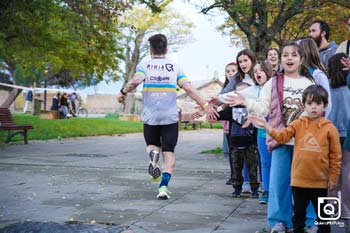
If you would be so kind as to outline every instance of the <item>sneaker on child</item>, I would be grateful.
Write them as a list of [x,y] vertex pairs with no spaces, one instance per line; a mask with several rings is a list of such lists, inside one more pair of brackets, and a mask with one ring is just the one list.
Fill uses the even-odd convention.
[[286,231],[285,225],[282,223],[277,223],[276,225],[272,227],[271,232],[272,233],[285,233]]
[[259,200],[259,204],[267,204],[268,203],[268,199],[269,191],[263,191],[263,193],[260,199]]
[[251,193],[251,187],[249,182],[243,182],[243,187],[242,185],[243,190],[242,188],[242,193],[249,194]]
[[258,188],[254,188],[253,190],[252,188],[251,197],[254,198],[259,198],[259,193]]
[[238,198],[241,197],[242,191],[242,187],[240,186],[235,186],[234,188],[234,192],[232,193],[232,197]]

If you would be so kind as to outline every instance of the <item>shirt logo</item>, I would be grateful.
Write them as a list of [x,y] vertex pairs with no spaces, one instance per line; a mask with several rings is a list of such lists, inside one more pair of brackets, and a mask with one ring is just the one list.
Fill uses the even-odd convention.
[[300,146],[300,150],[316,152],[320,152],[322,151],[320,146],[317,140],[313,135],[312,133],[307,133],[306,135],[299,140]]
[[165,81],[169,81],[170,79],[170,77],[155,76],[151,76],[150,79],[152,81],[159,81],[157,82]]
[[168,72],[173,71],[174,71],[174,69],[173,64],[165,64],[166,69]]

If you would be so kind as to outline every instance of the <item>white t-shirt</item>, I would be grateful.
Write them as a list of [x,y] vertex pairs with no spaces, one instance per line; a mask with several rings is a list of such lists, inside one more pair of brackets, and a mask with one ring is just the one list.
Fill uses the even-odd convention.
[[185,83],[190,82],[179,66],[166,58],[155,58],[143,63],[142,63],[137,67],[135,75],[143,78],[144,83],[143,86],[143,104],[141,116],[141,120],[146,124],[153,125],[166,125],[178,122],[178,115],[176,102],[177,92],[176,93],[177,86],[182,87]]
[[[301,115],[303,111],[302,104],[302,93],[306,88],[314,83],[306,77],[302,77],[297,79],[286,76],[284,76],[283,95],[283,116],[287,125],[288,126],[293,120],[297,119]],[[250,113],[255,115],[267,117],[270,109],[272,88],[272,79],[269,79],[262,88],[259,98],[256,102],[246,98],[245,105]]]

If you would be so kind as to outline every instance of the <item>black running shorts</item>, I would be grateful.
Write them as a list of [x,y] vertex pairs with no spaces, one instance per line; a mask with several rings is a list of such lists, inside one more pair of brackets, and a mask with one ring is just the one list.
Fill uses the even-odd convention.
[[144,136],[147,146],[150,145],[154,145],[160,147],[161,147],[163,152],[174,152],[175,147],[177,143],[178,137],[178,123],[173,123],[175,124],[163,125],[152,125],[144,124]]

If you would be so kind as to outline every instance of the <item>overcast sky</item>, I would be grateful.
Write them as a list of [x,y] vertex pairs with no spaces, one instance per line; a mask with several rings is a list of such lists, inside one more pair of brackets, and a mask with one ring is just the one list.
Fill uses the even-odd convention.
[[[193,30],[194,42],[186,45],[180,48],[177,54],[168,54],[168,58],[174,60],[182,66],[184,71],[189,78],[194,81],[205,80],[212,79],[216,70],[222,80],[224,77],[224,69],[226,64],[235,60],[236,56],[239,51],[240,50],[230,45],[230,38],[223,36],[215,27],[224,21],[224,17],[216,16],[215,17],[201,14],[192,4],[181,1],[175,1],[172,6],[180,12],[184,14],[189,20],[193,21],[196,26]],[[102,81],[95,89],[99,93],[117,93],[121,87],[121,83],[106,84]],[[94,89],[94,88],[91,87],[84,90],[90,94],[94,93]],[[189,1],[193,3],[195,1]]]

